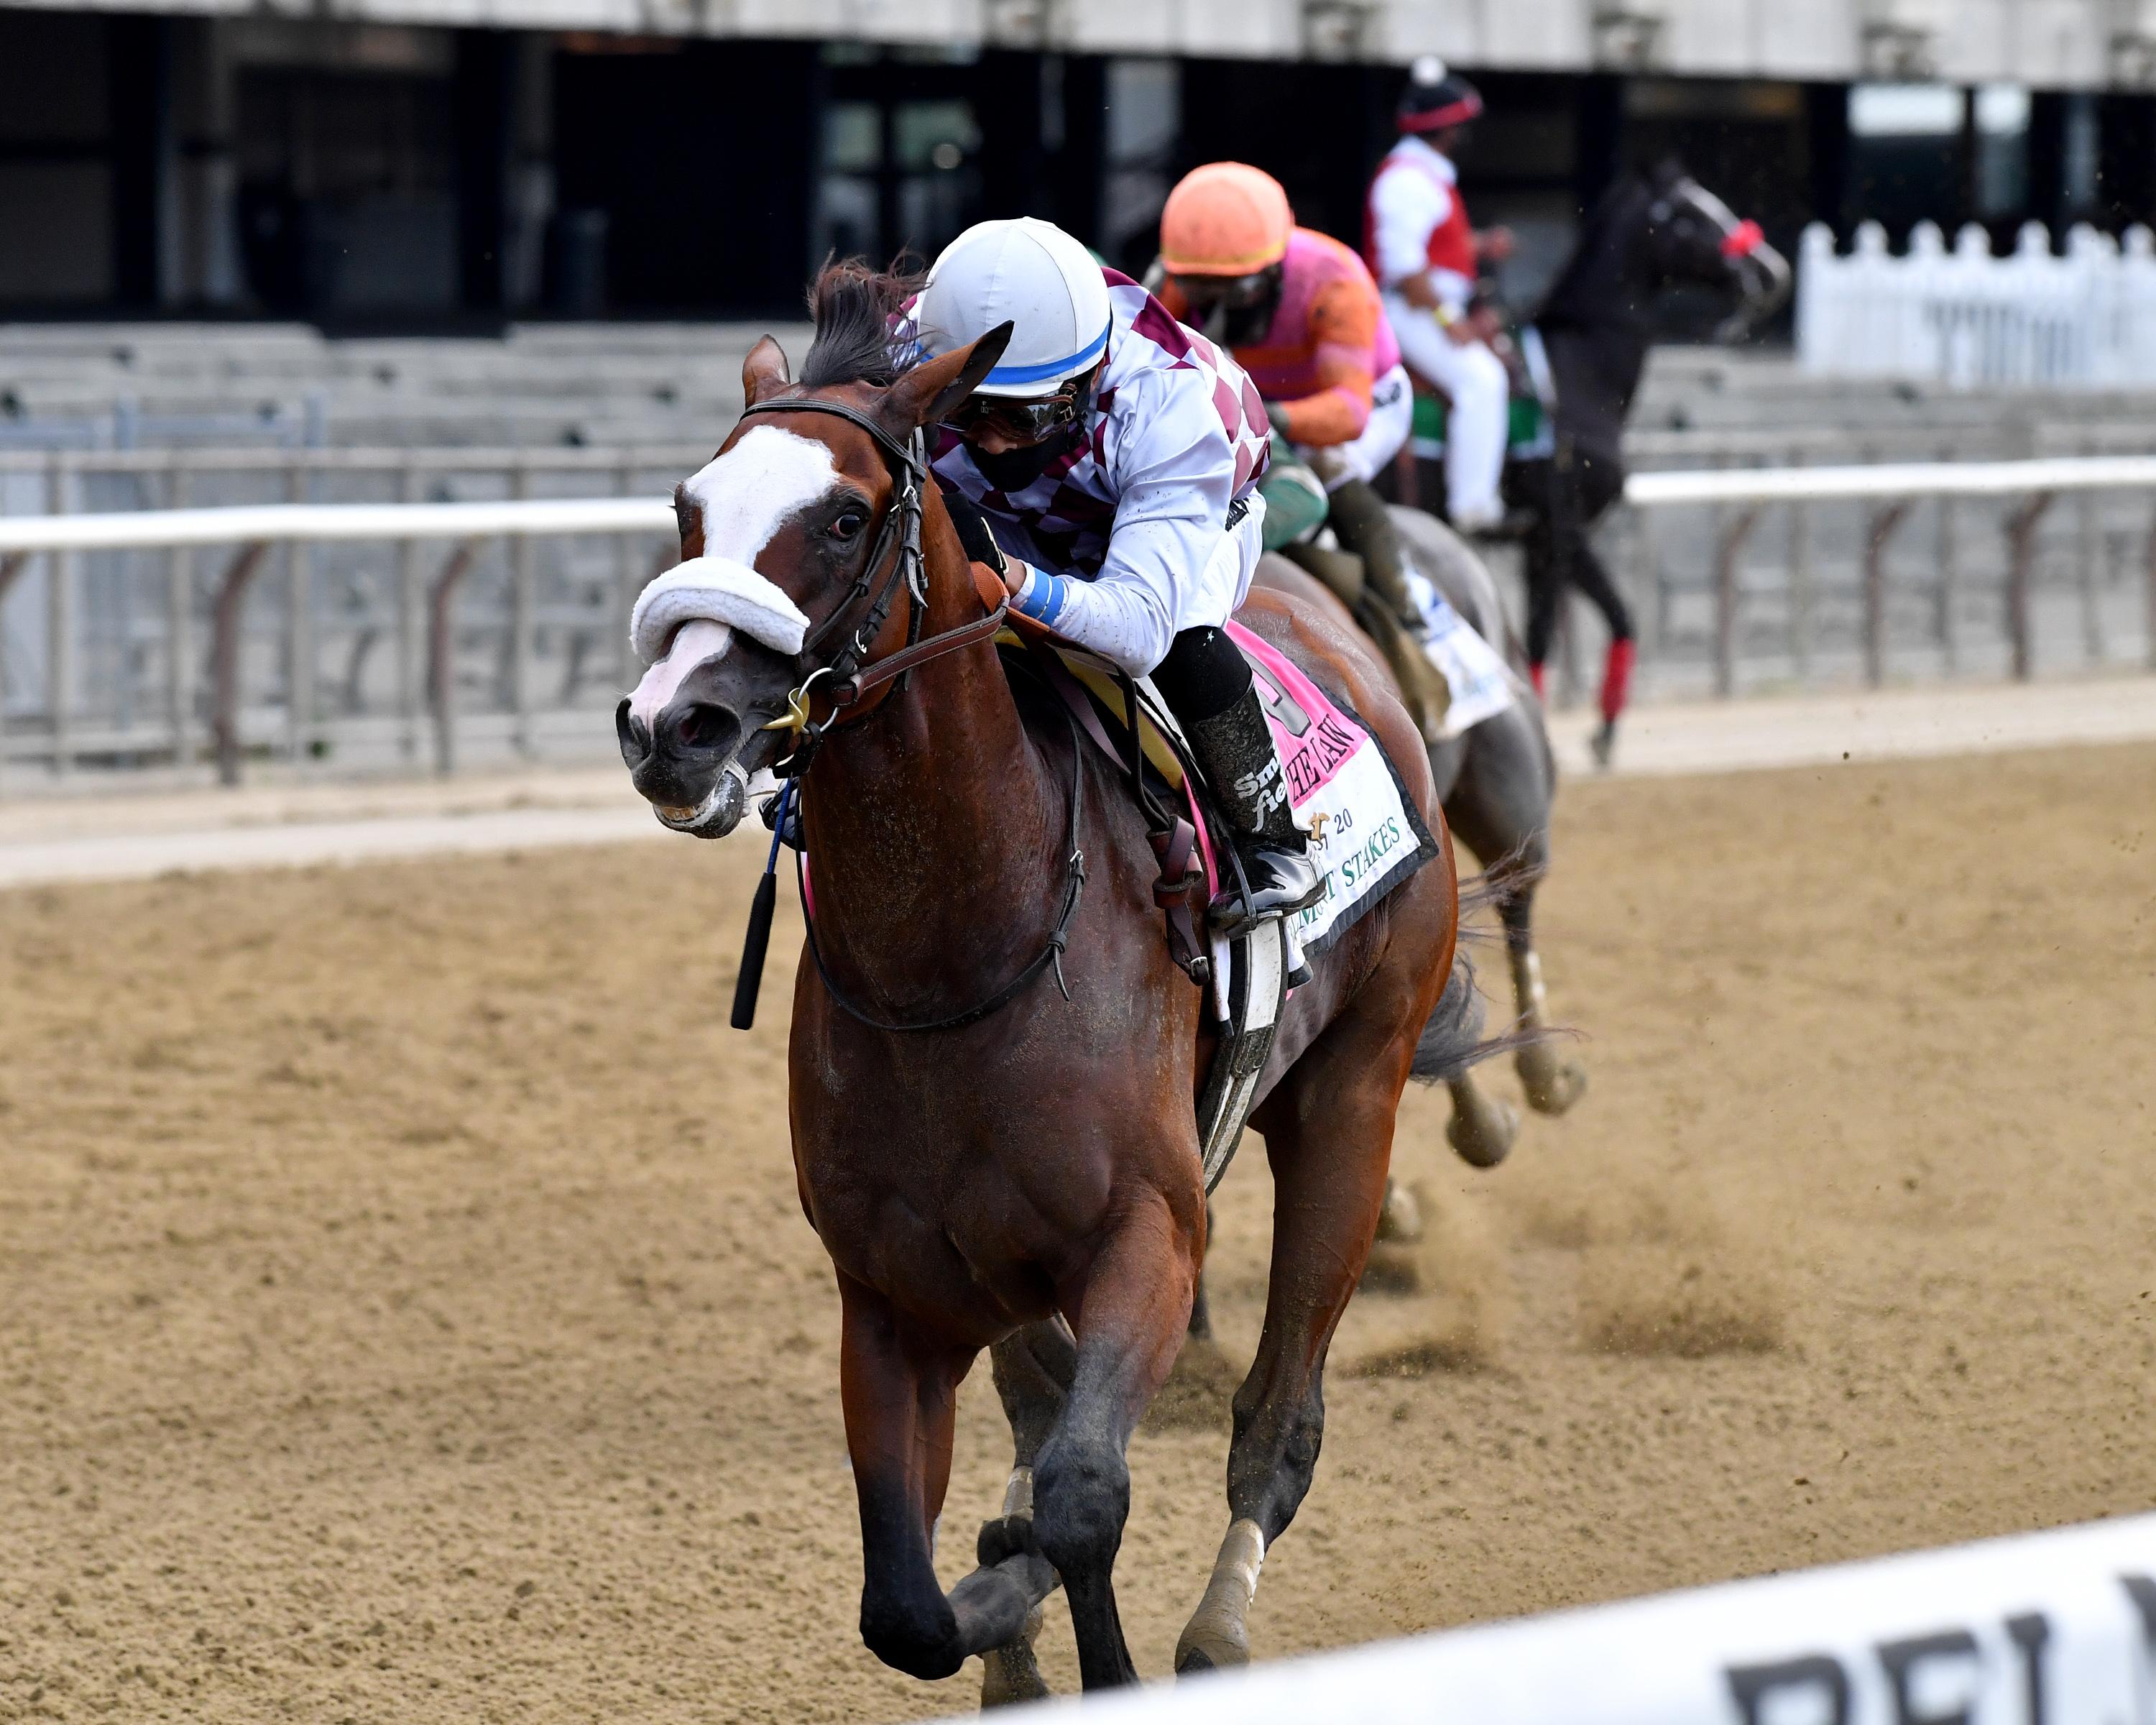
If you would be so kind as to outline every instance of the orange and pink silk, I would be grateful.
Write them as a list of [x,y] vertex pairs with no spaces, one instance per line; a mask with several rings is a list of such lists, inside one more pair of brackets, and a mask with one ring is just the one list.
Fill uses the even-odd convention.
[[[1321,448],[1351,441],[1363,431],[1370,414],[1374,383],[1401,362],[1399,347],[1383,315],[1377,286],[1362,259],[1351,248],[1323,234],[1298,227],[1293,230],[1286,256],[1281,300],[1262,341],[1232,351],[1266,402],[1285,407],[1291,441]],[[1189,307],[1171,278],[1159,295],[1163,304],[1178,320],[1187,316]]]

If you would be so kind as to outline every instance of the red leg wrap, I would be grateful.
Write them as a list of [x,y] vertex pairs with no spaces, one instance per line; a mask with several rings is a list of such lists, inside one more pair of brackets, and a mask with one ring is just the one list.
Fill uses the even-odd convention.
[[1600,693],[1600,711],[1604,721],[1613,721],[1623,712],[1627,702],[1630,682],[1635,657],[1635,643],[1630,639],[1613,641],[1609,647]]
[[1537,662],[1527,665],[1527,675],[1532,685],[1538,699],[1546,700],[1546,670],[1543,664]]

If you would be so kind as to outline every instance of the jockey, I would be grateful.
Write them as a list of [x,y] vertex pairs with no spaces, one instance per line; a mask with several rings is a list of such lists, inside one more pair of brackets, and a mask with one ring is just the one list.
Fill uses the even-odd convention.
[[[956,238],[934,263],[906,328],[927,357],[963,346],[1008,323],[1013,333],[994,369],[934,434],[932,465],[970,557],[1001,571],[1016,610],[1153,683],[1183,728],[1214,793],[1228,814],[1255,918],[1282,916],[1315,904],[1326,890],[1291,809],[1282,766],[1248,663],[1221,628],[1247,592],[1260,550],[1263,504],[1254,489],[1270,454],[1262,401],[1233,361],[1176,321],[1137,283],[1099,264],[1079,242],[1050,223],[1030,218],[980,223]],[[1244,920],[1240,894],[1229,887],[1212,907],[1214,931],[1231,933]]]
[[1399,109],[1399,141],[1384,158],[1369,190],[1364,251],[1384,292],[1384,306],[1408,364],[1446,394],[1450,403],[1445,459],[1450,520],[1461,531],[1483,531],[1500,525],[1505,515],[1499,491],[1507,439],[1510,388],[1506,367],[1488,345],[1488,326],[1474,305],[1480,262],[1503,260],[1514,249],[1509,229],[1473,230],[1458,191],[1453,158],[1484,105],[1477,90],[1432,55],[1415,61]]
[[1229,347],[1265,401],[1270,423],[1326,485],[1332,524],[1343,547],[1362,558],[1364,583],[1391,613],[1392,627],[1373,626],[1426,732],[1443,715],[1446,693],[1417,644],[1424,620],[1407,588],[1404,552],[1391,516],[1370,482],[1404,447],[1412,426],[1412,388],[1369,272],[1350,248],[1324,234],[1296,225],[1286,191],[1266,172],[1240,162],[1215,162],[1192,171],[1171,192],[1162,216],[1159,299],[1169,312]]

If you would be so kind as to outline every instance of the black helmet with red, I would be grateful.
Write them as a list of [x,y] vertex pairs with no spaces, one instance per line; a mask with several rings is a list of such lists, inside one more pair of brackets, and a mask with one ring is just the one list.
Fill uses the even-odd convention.
[[1483,100],[1476,88],[1435,55],[1424,55],[1414,61],[1398,109],[1398,122],[1401,131],[1426,135],[1452,130],[1471,123],[1483,113]]

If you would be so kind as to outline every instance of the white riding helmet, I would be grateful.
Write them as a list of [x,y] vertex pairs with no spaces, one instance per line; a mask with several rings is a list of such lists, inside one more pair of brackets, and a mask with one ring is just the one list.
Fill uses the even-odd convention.
[[977,391],[983,395],[1029,398],[1051,396],[1064,382],[1095,366],[1106,351],[1112,312],[1101,266],[1080,242],[1050,223],[1031,218],[984,221],[961,233],[937,259],[916,307],[916,325],[926,357],[961,348],[1007,321],[1014,326],[1009,346]]

